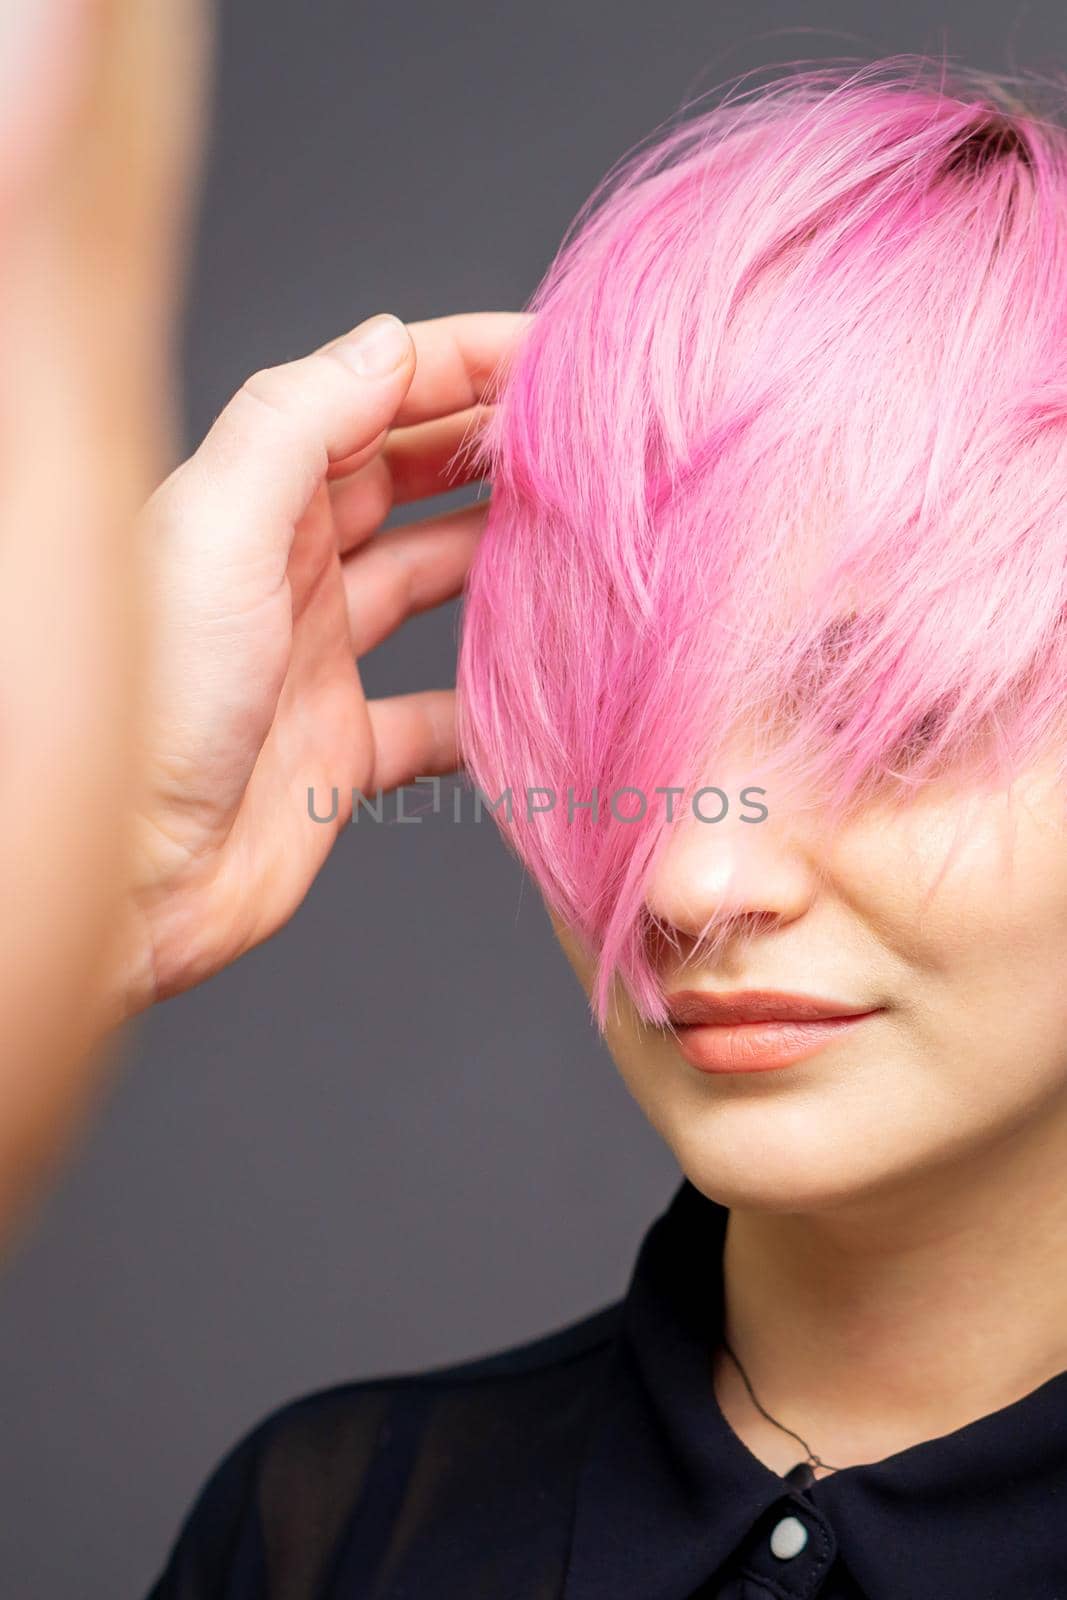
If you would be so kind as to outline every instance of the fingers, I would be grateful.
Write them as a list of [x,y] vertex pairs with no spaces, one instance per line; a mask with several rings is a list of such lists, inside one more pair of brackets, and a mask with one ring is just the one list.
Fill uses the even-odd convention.
[[378,534],[341,564],[353,651],[357,658],[367,653],[411,616],[459,595],[484,526],[488,503],[457,510]]
[[[416,349],[416,373],[391,425],[405,426],[495,400],[523,335],[533,320],[531,312],[478,312],[455,314],[406,324]],[[333,350],[336,341],[323,347],[323,351]]]
[[[523,334],[533,319],[530,312],[481,312],[459,314],[407,324],[418,354],[415,377],[394,422],[395,427],[408,426],[495,401]],[[352,473],[375,453],[374,446],[361,448],[357,457],[333,465],[332,476]],[[324,352],[333,348],[334,342],[323,347]]]
[[[284,583],[295,528],[323,479],[344,472],[345,488],[336,487],[343,550],[353,549],[378,525],[395,500],[459,485],[460,476],[444,481],[448,459],[476,429],[484,407],[491,405],[530,316],[526,313],[476,311],[405,325],[388,316],[374,317],[309,356],[255,373],[223,410],[199,448],[152,499],[167,552],[194,575],[202,610],[229,614],[255,606]],[[373,371],[359,353],[359,339],[389,329],[400,335],[392,361]]]
[[436,419],[391,430],[382,448],[381,455],[389,469],[392,482],[393,502],[397,504],[449,491],[472,480],[469,462],[471,447],[494,408],[484,403]]
[[221,413],[197,451],[160,490],[169,537],[196,567],[201,582],[217,584],[219,610],[253,603],[283,582],[295,528],[333,461],[342,460],[383,437],[411,380],[415,364],[414,344],[398,319],[383,315],[369,319],[326,350],[253,374]]
[[338,547],[342,554],[350,552],[380,525],[395,505],[448,492],[476,480],[478,473],[471,459],[471,448],[493,407],[480,404],[445,417],[392,430],[377,453],[358,470],[329,484]]
[[395,427],[413,424],[482,403],[493,404],[523,336],[533,319],[530,313],[483,312],[459,314],[408,324],[417,352],[416,374],[394,418]]
[[387,793],[420,777],[442,776],[457,770],[459,765],[455,709],[455,690],[422,691],[367,701],[367,708],[373,731],[376,753],[375,769],[367,793]]

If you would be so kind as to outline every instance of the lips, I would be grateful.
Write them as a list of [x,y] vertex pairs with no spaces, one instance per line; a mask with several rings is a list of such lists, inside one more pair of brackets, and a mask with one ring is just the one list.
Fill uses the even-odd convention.
[[667,995],[670,1022],[676,1026],[733,1025],[764,1022],[806,1022],[860,1016],[878,1008],[824,997],[770,990],[750,990],[716,994],[708,991],[684,990]]
[[740,1073],[774,1070],[802,1061],[861,1025],[863,1021],[884,1008],[860,1006],[830,998],[765,990],[740,991],[724,995],[691,990],[678,992],[668,996],[670,1017],[679,1051],[693,1066],[706,1073]]

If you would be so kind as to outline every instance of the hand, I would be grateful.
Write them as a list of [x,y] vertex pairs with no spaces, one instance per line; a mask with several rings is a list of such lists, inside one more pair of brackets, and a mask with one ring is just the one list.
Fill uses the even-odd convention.
[[[155,667],[149,698],[149,780],[138,822],[136,889],[118,985],[118,1011],[127,1016],[211,976],[281,927],[298,907],[352,812],[352,788],[368,795],[457,769],[453,688],[366,700],[356,662],[406,619],[461,592],[489,502],[375,533],[393,505],[442,492],[468,479],[444,471],[486,414],[511,343],[530,319],[522,314],[476,312],[405,326],[392,318],[375,318],[306,358],[255,373],[224,410],[195,454],[157,490],[142,514],[139,532],[154,565]],[[311,821],[306,807],[309,786],[326,814],[336,787],[339,813],[330,825]],[[360,336],[375,333],[382,371],[367,370]]]

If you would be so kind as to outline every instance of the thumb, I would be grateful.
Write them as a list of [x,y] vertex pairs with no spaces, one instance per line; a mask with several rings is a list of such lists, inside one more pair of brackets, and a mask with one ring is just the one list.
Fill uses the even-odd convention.
[[404,323],[388,313],[368,318],[344,337],[298,360],[260,370],[248,379],[221,413],[197,450],[156,493],[166,501],[163,523],[169,540],[197,574],[197,586],[214,590],[220,609],[225,609],[227,578],[247,581],[251,571],[265,593],[284,579],[295,527],[332,464],[367,448],[390,426],[416,370],[414,344]]

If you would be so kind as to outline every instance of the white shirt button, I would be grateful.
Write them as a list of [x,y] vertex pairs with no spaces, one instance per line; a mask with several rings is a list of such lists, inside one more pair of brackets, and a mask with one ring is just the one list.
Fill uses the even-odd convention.
[[775,1525],[770,1537],[770,1547],[773,1554],[780,1559],[790,1559],[798,1554],[806,1545],[808,1538],[808,1530],[800,1519],[791,1515],[783,1518]]

